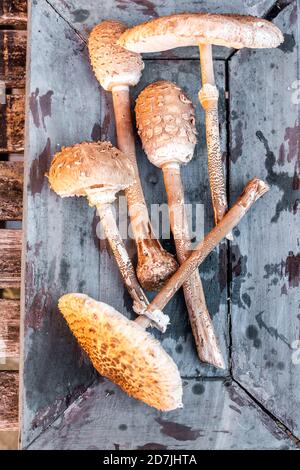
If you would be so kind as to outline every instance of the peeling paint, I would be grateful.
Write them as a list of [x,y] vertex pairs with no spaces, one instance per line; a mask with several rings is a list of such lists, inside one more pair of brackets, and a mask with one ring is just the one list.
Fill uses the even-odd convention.
[[41,193],[43,186],[45,182],[45,175],[49,165],[50,161],[51,143],[49,137],[44,148],[40,154],[32,163],[30,170],[30,178],[31,192],[33,196]]

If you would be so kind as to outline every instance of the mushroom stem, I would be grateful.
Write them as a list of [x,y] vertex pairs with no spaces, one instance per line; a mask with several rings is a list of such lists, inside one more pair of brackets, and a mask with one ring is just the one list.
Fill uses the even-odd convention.
[[125,284],[133,300],[133,308],[135,312],[140,315],[146,314],[149,323],[153,322],[153,326],[163,332],[165,331],[169,320],[168,316],[164,315],[162,312],[156,311],[147,312],[146,308],[150,304],[138,281],[132,264],[120,234],[112,211],[111,204],[106,204],[98,203],[96,207],[107,238],[115,258]]
[[[199,44],[202,82],[202,87],[199,93],[199,100],[205,111],[206,135],[208,158],[208,168],[215,222],[216,226],[221,221],[228,208],[227,202],[225,180],[220,145],[218,110],[218,100],[219,94],[215,82],[212,53],[212,44]],[[226,235],[228,239],[232,240],[232,233]]]
[[[198,354],[201,361],[208,363],[220,368],[225,368],[224,361],[215,335],[213,326],[206,304],[202,283],[200,277],[199,273],[196,269],[183,285],[183,289],[191,326],[195,340]],[[162,167],[167,195],[170,218],[170,223],[174,238],[178,260],[181,265],[189,256],[191,247],[188,222],[184,204],[184,192],[180,172],[180,166],[177,164],[167,164]]]
[[137,276],[144,289],[151,290],[156,289],[162,285],[176,270],[178,266],[173,256],[165,251],[157,239],[150,224],[147,208],[140,180],[136,157],[134,136],[133,131],[130,107],[129,87],[125,85],[120,85],[112,87],[112,93],[116,125],[118,146],[120,150],[130,158],[135,174],[135,183],[127,188],[125,192],[127,199],[132,231],[136,242],[138,259],[137,270]]
[[214,227],[196,247],[188,258],[179,268],[149,305],[147,310],[162,310],[181,286],[191,275],[223,238],[235,227],[250,208],[257,200],[269,190],[268,185],[257,178],[253,178],[246,186],[244,190],[234,205],[225,215],[218,225]]

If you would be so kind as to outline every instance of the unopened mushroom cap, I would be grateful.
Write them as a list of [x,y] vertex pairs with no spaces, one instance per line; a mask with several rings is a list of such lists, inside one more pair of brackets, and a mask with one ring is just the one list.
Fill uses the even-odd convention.
[[110,306],[102,302],[98,302],[83,294],[65,294],[59,301],[59,308],[80,345],[88,355],[97,371],[118,385],[129,395],[146,403],[151,406],[164,411],[175,409],[182,406],[182,385],[180,376],[176,365],[157,340],[136,323],[129,320]]
[[111,90],[114,85],[123,85],[134,86],[139,82],[144,65],[140,55],[129,51],[116,44],[121,34],[126,30],[126,26],[122,23],[117,21],[104,21],[96,26],[92,31],[89,37],[88,45],[91,63],[95,74],[102,87],[106,90]]
[[143,147],[150,161],[155,165],[159,167],[169,163],[174,163],[185,164],[191,160],[196,143],[195,111],[191,101],[184,93],[179,86],[169,81],[162,80],[149,85],[140,94],[137,99],[135,108],[138,131],[142,141]]
[[134,171],[130,162],[129,158],[116,148],[109,142],[85,142],[69,147],[62,148],[60,152],[56,153],[50,167],[48,178],[51,188],[62,197],[73,196],[80,196],[86,194],[86,189],[95,188],[114,188],[118,191],[124,189],[133,183],[135,179]]
[[125,31],[119,39],[118,43],[122,46],[131,51],[142,53],[164,51],[178,47],[193,46],[201,44],[211,44],[224,46],[239,49],[244,47],[253,48],[270,48],[277,47],[283,40],[283,36],[278,27],[266,20],[250,16],[236,15],[228,15],[201,13],[182,13],[158,18],[139,25]]

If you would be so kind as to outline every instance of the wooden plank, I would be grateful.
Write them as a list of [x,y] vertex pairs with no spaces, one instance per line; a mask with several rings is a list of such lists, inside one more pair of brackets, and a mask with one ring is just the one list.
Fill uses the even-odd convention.
[[0,450],[17,450],[18,448],[18,431],[0,431]]
[[27,22],[27,0],[0,0],[0,25],[8,26],[6,25],[12,26],[16,28],[26,28]]
[[[237,386],[229,382],[205,379],[201,380],[189,379],[184,382],[184,408],[166,413],[162,413],[128,397],[116,386],[106,380],[102,380],[90,388],[75,402],[67,410],[63,415],[29,446],[29,449],[76,449],[131,450],[135,449],[162,450],[186,450],[273,449],[293,449],[297,448],[275,422],[267,415]],[[41,414],[40,419],[47,420],[47,416]]]
[[231,154],[231,201],[235,198],[246,181],[253,176],[262,177],[270,186],[270,192],[239,226],[232,249],[233,282],[232,287],[232,331],[233,371],[234,377],[276,416],[280,418],[290,430],[300,437],[300,390],[299,339],[300,335],[299,308],[300,303],[299,274],[300,161],[299,144],[300,127],[299,70],[299,14],[296,1],[280,13],[275,22],[283,31],[286,40],[279,49],[259,51],[241,51],[233,57],[230,64]]
[[0,153],[3,152],[7,153],[10,152],[15,153],[24,151],[24,138],[25,116],[25,109],[24,111],[25,100],[23,94],[13,94],[11,95],[6,95],[5,103],[0,105],[0,117],[1,121],[0,140]]
[[20,319],[20,302],[11,300],[0,299],[0,365],[3,370],[9,361],[13,360],[17,362],[19,358],[19,341]]
[[0,232],[0,288],[13,287],[19,287],[20,283],[21,269],[21,244],[22,232],[19,230],[9,230],[1,229]]
[[0,30],[0,80],[5,82],[6,86],[9,87],[21,88],[25,86],[26,51],[27,35],[26,31],[18,31],[12,30],[6,31]]
[[13,431],[18,429],[18,372],[0,372],[0,394],[1,398],[0,403],[0,430]]
[[[275,2],[272,0],[256,0],[248,2],[241,0],[233,0],[229,2],[222,2],[215,0],[196,2],[191,2],[187,0],[176,1],[172,0],[162,2],[159,0],[111,0],[102,4],[100,9],[98,3],[93,0],[85,0],[84,5],[76,0],[71,0],[67,2],[64,0],[50,0],[51,5],[67,20],[82,37],[86,40],[91,29],[98,23],[106,19],[111,18],[122,21],[129,26],[144,22],[156,17],[167,15],[172,13],[193,12],[230,13],[250,14],[256,16],[263,16]],[[160,54],[146,54],[145,58],[161,57],[168,58],[197,58],[199,54],[197,48],[185,48],[181,49],[176,49]],[[231,52],[229,48],[214,47],[215,57],[224,59],[228,57]]]
[[22,216],[23,196],[23,162],[0,162],[0,220],[21,220]]

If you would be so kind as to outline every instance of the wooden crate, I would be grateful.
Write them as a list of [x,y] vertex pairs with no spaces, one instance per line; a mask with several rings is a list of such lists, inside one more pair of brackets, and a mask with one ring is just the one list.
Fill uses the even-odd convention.
[[[295,341],[299,338],[299,245],[299,149],[297,137],[299,122],[299,103],[297,91],[299,40],[297,29],[297,3],[290,1],[282,10],[272,1],[244,2],[163,2],[109,1],[99,7],[99,1],[87,0],[83,9],[80,1],[44,0],[32,3],[30,15],[30,52],[26,110],[28,126],[26,145],[25,202],[22,325],[24,330],[22,358],[21,396],[22,448],[39,449],[80,449],[84,448],[127,449],[193,449],[260,448],[267,449],[296,448],[300,432],[299,395],[300,369]],[[254,176],[263,177],[271,186],[271,191],[235,230],[233,245],[221,244],[200,269],[209,307],[227,364],[227,369],[222,372],[200,364],[196,356],[181,292],[166,308],[173,323],[161,342],[178,364],[184,381],[184,409],[162,414],[127,397],[115,386],[97,375],[77,345],[57,309],[57,298],[67,291],[81,291],[111,304],[128,316],[132,315],[131,303],[123,287],[113,260],[105,248],[100,252],[95,230],[98,220],[85,201],[61,200],[49,191],[44,174],[56,149],[85,139],[108,139],[116,141],[110,96],[100,89],[90,69],[86,47],[86,38],[91,27],[105,18],[119,19],[131,25],[159,15],[190,10],[247,13],[271,18],[285,32],[285,43],[278,49],[267,51],[233,51],[222,48],[215,48],[215,67],[220,94],[221,138],[227,172],[229,200],[233,202],[247,180]],[[160,78],[172,79],[184,88],[196,104],[199,143],[193,160],[183,172],[188,202],[202,202],[205,206],[205,231],[209,230],[213,223],[208,185],[203,114],[197,102],[197,94],[200,84],[196,50],[190,49],[148,56],[142,81],[132,92],[132,101],[145,85]],[[166,201],[160,172],[149,164],[137,142],[140,171],[148,204]]]

